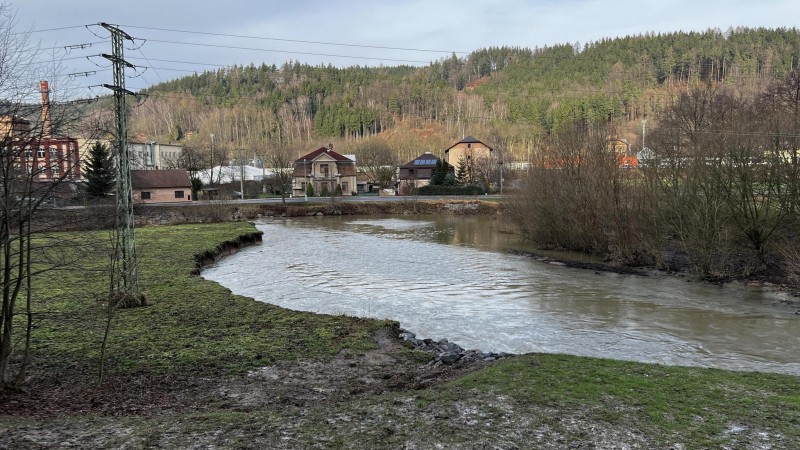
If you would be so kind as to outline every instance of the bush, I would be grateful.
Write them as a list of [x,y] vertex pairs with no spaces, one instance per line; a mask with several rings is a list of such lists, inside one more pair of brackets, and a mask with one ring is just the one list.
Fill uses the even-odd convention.
[[485,195],[485,190],[480,186],[473,185],[461,186],[446,186],[428,185],[417,189],[416,192],[417,195]]

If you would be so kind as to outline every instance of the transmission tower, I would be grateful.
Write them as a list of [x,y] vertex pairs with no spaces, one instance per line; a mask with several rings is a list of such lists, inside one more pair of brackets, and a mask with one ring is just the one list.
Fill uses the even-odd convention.
[[114,160],[117,171],[116,176],[116,218],[112,283],[115,293],[119,295],[132,296],[138,294],[138,280],[134,233],[133,200],[132,193],[129,150],[127,140],[127,111],[126,96],[135,94],[125,88],[125,67],[136,68],[123,59],[124,40],[134,41],[132,37],[118,27],[105,23],[100,23],[111,33],[112,47],[112,55],[102,54],[103,57],[111,61],[114,81],[113,85],[102,85],[114,92],[117,133],[116,152],[114,152]]

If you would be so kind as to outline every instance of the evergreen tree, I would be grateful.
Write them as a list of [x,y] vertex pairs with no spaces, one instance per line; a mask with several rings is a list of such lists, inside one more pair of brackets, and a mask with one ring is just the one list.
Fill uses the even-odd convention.
[[448,176],[454,180],[453,168],[452,167],[447,161],[443,160],[442,161],[442,183],[440,184],[447,185]]
[[443,160],[437,160],[435,169],[433,171],[430,181],[430,185],[441,185],[443,184],[446,173],[445,169],[443,167]]
[[463,158],[458,161],[458,168],[455,176],[458,184],[465,184],[468,180],[469,172],[468,174],[468,169],[466,161]]
[[107,146],[103,143],[97,142],[91,147],[88,160],[86,166],[85,174],[87,181],[86,191],[89,196],[98,198],[107,196],[113,191],[115,184],[115,175],[113,159]]

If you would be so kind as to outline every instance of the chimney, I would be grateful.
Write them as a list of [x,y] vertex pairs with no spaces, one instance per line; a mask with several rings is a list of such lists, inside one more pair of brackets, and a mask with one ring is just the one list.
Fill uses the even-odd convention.
[[44,137],[52,137],[52,126],[50,114],[49,89],[48,81],[42,80],[40,83],[40,87],[42,107],[42,130]]
[[333,149],[333,144],[331,143],[329,143],[327,149],[328,151],[332,151]]

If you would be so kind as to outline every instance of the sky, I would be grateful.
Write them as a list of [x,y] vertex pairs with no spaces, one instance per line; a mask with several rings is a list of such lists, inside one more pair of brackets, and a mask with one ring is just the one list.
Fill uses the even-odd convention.
[[113,81],[108,61],[96,55],[112,52],[107,30],[95,24],[103,22],[118,26],[136,40],[126,43],[125,56],[138,70],[126,69],[126,88],[135,91],[160,82],[229,65],[272,64],[279,66],[289,60],[315,65],[354,66],[424,65],[452,54],[464,56],[477,49],[493,46],[541,47],[560,43],[585,43],[608,38],[652,32],[703,31],[710,28],[749,27],[795,27],[800,16],[799,0],[659,0],[502,0],[490,1],[468,0],[347,0],[220,0],[15,0],[5,2],[16,15],[15,30],[40,47],[40,64],[55,94],[70,98],[106,95],[110,92],[99,85]]

